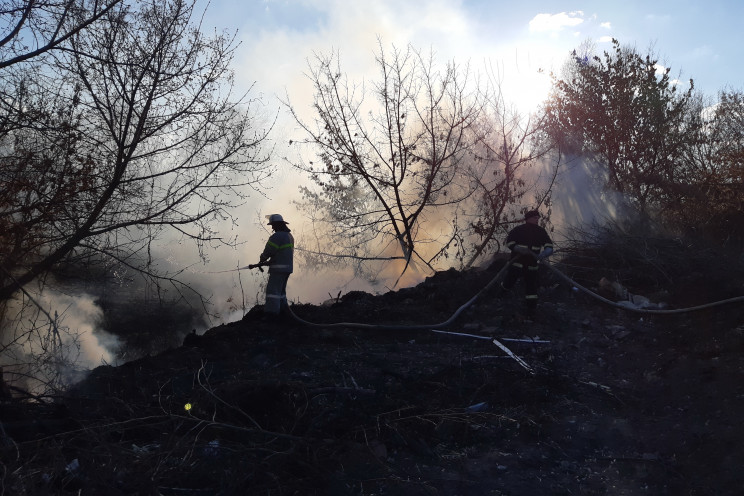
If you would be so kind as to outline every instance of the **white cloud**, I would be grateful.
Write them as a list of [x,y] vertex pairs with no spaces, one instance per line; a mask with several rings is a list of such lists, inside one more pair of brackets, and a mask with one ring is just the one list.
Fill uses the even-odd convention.
[[583,11],[568,12],[563,12],[556,14],[546,14],[544,13],[536,15],[529,23],[529,28],[531,32],[553,32],[560,31],[567,27],[572,27],[583,23]]
[[599,25],[603,28],[607,29],[611,29],[611,23],[609,22],[604,22]]
[[613,40],[612,36],[601,36],[598,40],[598,42],[603,43],[609,43]]

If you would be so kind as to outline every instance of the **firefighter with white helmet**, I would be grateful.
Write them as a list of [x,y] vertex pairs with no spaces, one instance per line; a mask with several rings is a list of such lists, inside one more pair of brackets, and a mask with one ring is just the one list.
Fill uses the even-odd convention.
[[288,306],[286,292],[288,279],[293,270],[293,261],[294,239],[286,222],[280,214],[273,214],[267,217],[274,232],[268,240],[263,251],[260,256],[260,263],[250,267],[269,265],[269,277],[266,289],[266,301],[264,307],[264,313],[278,315]]

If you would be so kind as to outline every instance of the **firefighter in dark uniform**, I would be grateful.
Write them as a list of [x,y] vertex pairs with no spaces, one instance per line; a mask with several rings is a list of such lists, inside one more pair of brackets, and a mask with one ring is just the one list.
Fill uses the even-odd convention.
[[526,311],[528,315],[534,314],[538,301],[538,262],[553,253],[553,243],[546,230],[537,224],[541,215],[535,209],[525,213],[525,222],[510,231],[505,242],[512,254],[511,262],[502,285],[502,294],[507,294],[514,286],[520,277],[524,277],[525,285],[525,297]]
[[294,239],[290,230],[280,214],[271,214],[268,223],[274,231],[268,240],[260,257],[261,265],[268,263],[269,269],[269,276],[266,289],[266,301],[264,307],[264,313],[278,315],[288,307],[286,292],[288,279],[293,270],[293,259]]

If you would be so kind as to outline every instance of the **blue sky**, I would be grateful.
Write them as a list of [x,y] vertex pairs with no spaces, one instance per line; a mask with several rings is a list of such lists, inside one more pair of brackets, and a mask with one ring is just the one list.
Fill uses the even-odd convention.
[[213,0],[209,7],[206,26],[238,31],[242,43],[236,65],[240,83],[245,86],[255,82],[258,90],[268,97],[287,93],[295,101],[301,101],[305,92],[302,74],[313,51],[340,50],[342,68],[358,78],[373,71],[373,53],[379,36],[387,46],[411,44],[420,49],[433,49],[442,60],[453,59],[478,69],[487,63],[501,70],[507,98],[526,111],[540,101],[549,87],[548,72],[559,69],[572,49],[591,38],[599,52],[607,48],[611,37],[619,39],[622,44],[635,46],[641,53],[655,52],[662,64],[672,68],[672,76],[681,75],[683,81],[693,78],[698,89],[713,97],[722,88],[743,89],[744,83],[742,61],[744,1],[648,1],[594,2],[449,0]]

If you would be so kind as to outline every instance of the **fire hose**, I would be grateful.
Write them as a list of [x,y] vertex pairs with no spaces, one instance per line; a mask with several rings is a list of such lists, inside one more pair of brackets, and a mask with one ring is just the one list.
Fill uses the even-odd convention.
[[[296,315],[288,305],[287,309],[289,314],[297,322],[307,326],[316,327],[350,327],[377,330],[430,330],[443,328],[450,325],[484,293],[491,289],[502,277],[513,261],[509,260],[489,282],[477,293],[454,312],[451,317],[444,321],[439,323],[423,325],[401,325],[371,324],[352,322],[341,322],[320,324],[307,321]],[[735,297],[686,308],[672,309],[655,309],[641,308],[625,305],[608,299],[594,292],[580,284],[558,269],[551,263],[544,259],[538,262],[549,269],[573,287],[598,300],[613,307],[632,312],[647,314],[667,315],[684,313],[701,310],[721,305],[739,302],[744,302],[744,296]],[[265,261],[259,263],[220,272],[230,272],[240,270],[257,268],[263,272],[263,267],[271,262]]]
[[313,323],[305,320],[294,314],[289,306],[286,308],[293,319],[302,324],[313,327],[350,327],[377,330],[433,330],[449,326],[470,306],[484,293],[494,286],[500,279],[512,262],[508,261],[504,266],[491,280],[491,281],[469,300],[458,308],[449,319],[441,323],[425,325],[390,325],[343,322],[324,324]]
[[[440,329],[450,325],[484,293],[491,289],[503,276],[513,261],[509,260],[489,282],[477,293],[454,312],[451,317],[443,322],[429,325],[394,325],[370,324],[351,322],[340,322],[321,324],[307,321],[299,317],[287,305],[287,310],[292,319],[305,326],[327,328],[332,327],[357,328],[373,330],[422,330],[471,337],[479,339],[487,339],[491,341],[531,374],[535,374],[535,370],[500,342],[498,338],[449,332]],[[693,307],[670,310],[662,310],[644,309],[628,307],[612,301],[597,294],[576,282],[552,265],[546,259],[538,261],[574,287],[606,304],[629,311],[650,314],[671,314],[688,312],[735,302],[744,301],[744,297],[737,297]],[[256,266],[248,266],[252,269]]]
[[744,302],[744,296],[730,298],[714,302],[691,307],[676,309],[648,309],[631,307],[612,301],[597,294],[576,282],[565,274],[549,263],[543,263],[547,267],[561,278],[579,290],[611,306],[632,312],[650,314],[676,314],[696,311],[720,305],[738,302]]
[[[350,327],[379,330],[431,330],[443,328],[450,325],[470,306],[484,293],[494,286],[501,278],[511,264],[511,259],[501,269],[488,284],[469,300],[459,307],[450,318],[441,323],[425,325],[388,325],[347,322],[320,324],[309,322],[299,317],[288,307],[287,308],[291,317],[301,324],[314,327]],[[647,309],[628,306],[609,300],[578,283],[558,269],[553,265],[544,259],[538,262],[548,268],[573,287],[604,303],[617,308],[636,313],[666,315],[684,313],[701,310],[721,305],[739,302],[744,302],[744,296],[736,297],[691,307],[675,309]]]

